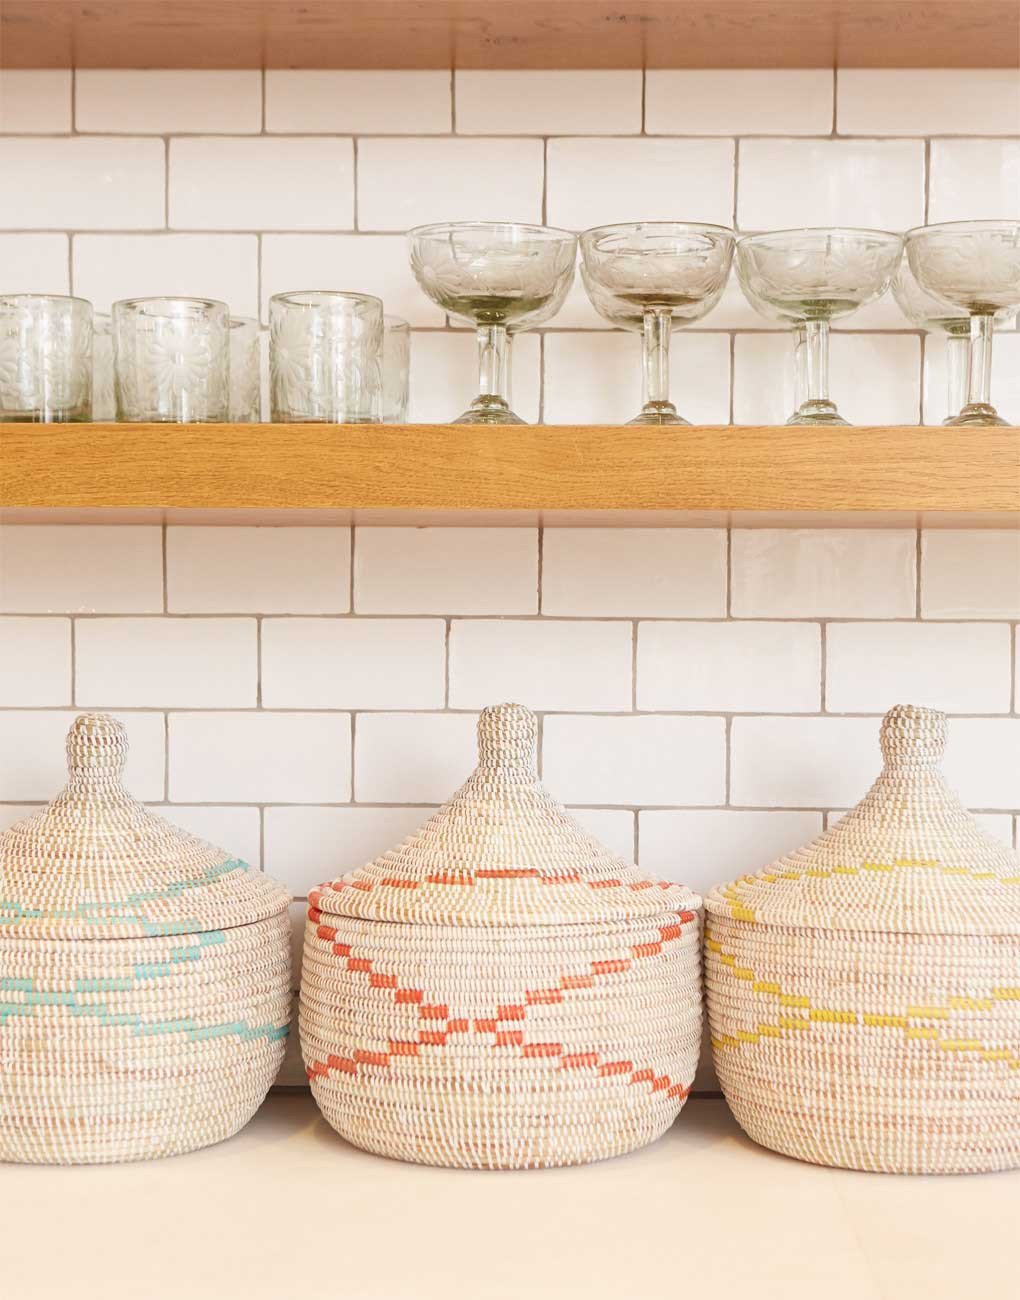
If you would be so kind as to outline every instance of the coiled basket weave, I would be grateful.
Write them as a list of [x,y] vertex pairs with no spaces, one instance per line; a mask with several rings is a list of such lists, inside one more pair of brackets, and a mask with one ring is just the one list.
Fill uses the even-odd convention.
[[780,1152],[817,1163],[872,1171],[935,1173],[998,1170],[1020,1164],[1020,868],[1013,853],[985,834],[944,784],[939,768],[945,742],[946,718],[933,710],[900,705],[887,714],[880,730],[884,770],[863,801],[819,839],[766,869],[711,892],[706,901],[706,969],[708,1005],[716,1069],[736,1119],[753,1140]]
[[290,1013],[288,896],[282,888],[244,863],[155,817],[129,796],[120,782],[127,751],[125,729],[111,717],[96,714],[78,716],[68,734],[69,782],[48,808],[0,834],[0,1160],[61,1164],[124,1161],[176,1154],[222,1140],[242,1128],[260,1105],[280,1066]]
[[660,1136],[681,1110],[694,1076],[701,1033],[699,899],[683,886],[655,881],[612,855],[570,818],[537,782],[535,718],[519,705],[486,709],[479,720],[479,767],[453,798],[399,848],[310,894],[301,994],[301,1042],[313,1094],[327,1121],[350,1142],[377,1154],[430,1164],[477,1168],[531,1168],[587,1162],[629,1151]]

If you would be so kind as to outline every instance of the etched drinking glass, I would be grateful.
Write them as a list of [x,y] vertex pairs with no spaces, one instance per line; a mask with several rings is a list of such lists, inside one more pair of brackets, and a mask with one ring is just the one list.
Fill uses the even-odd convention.
[[362,293],[314,290],[280,293],[269,299],[271,420],[278,422],[370,423],[381,420],[382,399],[383,304],[379,298]]
[[256,423],[260,421],[261,405],[261,359],[259,322],[249,317],[230,316],[229,324],[229,421],[235,423]]
[[92,402],[92,348],[93,314],[91,304],[82,298],[36,294],[0,295],[0,421],[25,422],[74,422],[91,420]]
[[589,229],[581,236],[582,278],[589,296],[598,313],[618,327],[643,334],[643,408],[629,424],[687,424],[669,397],[669,354],[672,329],[700,319],[714,307],[723,293],[731,266],[735,236],[733,231],[721,226],[676,222],[637,222]]
[[150,297],[117,301],[112,308],[115,391],[118,420],[128,422],[206,423],[227,421],[229,408],[229,308],[218,300],[184,297]]
[[116,407],[114,377],[112,321],[110,314],[96,312],[93,317],[93,365],[92,420],[96,422],[111,422],[116,420]]
[[848,315],[886,293],[902,257],[903,237],[897,234],[875,230],[842,228],[820,228],[747,235],[736,241],[736,263],[738,279],[750,304],[763,315],[794,325],[801,390],[805,395],[787,425],[846,424],[829,396],[828,375],[829,328],[831,320]]
[[387,314],[384,318],[382,419],[384,423],[406,423],[409,398],[409,373],[411,336],[409,323],[405,319]]
[[1008,425],[990,402],[992,344],[997,315],[1020,309],[1020,220],[958,222],[915,228],[906,234],[907,259],[920,287],[947,307],[963,310],[968,316],[970,347],[968,357],[966,403],[946,424],[979,427]]
[[510,408],[510,336],[549,320],[560,308],[573,280],[578,240],[572,233],[540,226],[514,223],[462,222],[424,226],[409,231],[410,263],[419,285],[429,298],[457,320],[476,328],[479,354],[479,395],[453,423],[514,424],[525,423]]

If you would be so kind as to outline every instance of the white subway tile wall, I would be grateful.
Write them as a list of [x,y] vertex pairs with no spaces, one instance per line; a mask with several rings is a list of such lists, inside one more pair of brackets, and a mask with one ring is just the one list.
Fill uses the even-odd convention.
[[[878,769],[878,717],[893,699],[926,702],[951,712],[948,777],[996,835],[1015,839],[1020,797],[1016,624],[1020,619],[1020,532],[1003,529],[749,527],[721,525],[654,528],[4,525],[0,546],[0,825],[53,795],[64,777],[63,737],[76,708],[110,707],[131,733],[130,788],[170,817],[282,878],[295,894],[389,847],[415,828],[471,771],[477,709],[510,693],[539,710],[543,779],[599,837],[648,868],[705,889],[797,846],[860,797]],[[77,74],[5,74],[0,95],[0,163],[9,191],[0,220],[0,290],[79,291],[103,307],[128,292],[216,292],[264,321],[272,292],[314,286],[372,290],[413,323],[412,411],[421,419],[447,419],[467,405],[475,378],[471,333],[451,328],[412,282],[403,232],[414,221],[468,217],[543,219],[573,227],[657,215],[757,226],[827,221],[903,226],[923,219],[1020,213],[1020,128],[1009,117],[1017,80],[1001,73],[680,72],[571,74],[268,73],[263,80],[233,73],[108,73]],[[639,400],[638,340],[606,330],[576,289],[563,316],[515,343],[515,402],[527,417],[571,421],[629,419]],[[788,338],[748,310],[732,287],[715,313],[677,337],[672,364],[680,410],[698,421],[783,420],[791,408]],[[833,343],[833,394],[855,420],[917,421],[925,366],[925,419],[944,417],[938,338],[924,339],[887,303],[849,319]],[[998,336],[993,398],[1019,418],[1017,333]]]

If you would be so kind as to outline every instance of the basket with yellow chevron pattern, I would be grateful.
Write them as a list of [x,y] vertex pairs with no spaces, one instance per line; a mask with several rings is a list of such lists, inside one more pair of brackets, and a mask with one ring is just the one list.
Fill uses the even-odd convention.
[[237,859],[155,817],[127,794],[120,781],[127,750],[124,727],[108,715],[78,716],[67,737],[69,784],[47,808],[0,834],[0,1160],[69,1164],[142,1159],[181,1153],[229,1137],[251,1118],[272,1083],[283,1055],[290,1011],[289,897],[281,887]]
[[657,881],[603,849],[537,783],[535,718],[519,705],[485,709],[479,721],[480,763],[473,776],[422,828],[397,849],[311,893],[302,972],[301,1041],[312,1091],[327,1121],[351,1142],[375,1153],[424,1163],[475,1168],[520,1168],[582,1163],[629,1151],[656,1138],[673,1122],[691,1089],[701,1039],[700,900],[682,885]]
[[816,1163],[874,1171],[939,1173],[997,1170],[1020,1165],[1020,867],[1014,854],[982,831],[945,785],[939,767],[945,743],[946,719],[933,710],[898,705],[885,716],[881,731],[884,770],[862,802],[816,841],[759,872],[712,891],[706,900],[706,972],[708,1008],[716,1068],[729,1104],[746,1134],[766,1147]]

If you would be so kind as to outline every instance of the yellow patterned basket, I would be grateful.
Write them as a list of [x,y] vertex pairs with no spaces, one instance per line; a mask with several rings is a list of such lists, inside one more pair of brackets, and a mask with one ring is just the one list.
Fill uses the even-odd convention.
[[68,734],[69,784],[46,809],[0,834],[0,1160],[63,1164],[122,1161],[176,1154],[223,1140],[247,1123],[262,1101],[282,1060],[290,1013],[289,896],[280,886],[238,860],[149,813],[126,793],[120,781],[127,751],[124,729],[113,717],[79,715]]
[[525,1168],[588,1162],[632,1150],[658,1137],[674,1120],[689,1093],[697,1062],[701,1025],[699,899],[682,886],[656,881],[601,848],[537,783],[535,718],[519,705],[486,709],[479,720],[480,766],[458,793],[399,848],[311,894],[301,989],[301,1042],[314,1096],[329,1123],[349,1141],[374,1153],[429,1164],[477,1168]]
[[1020,870],[1015,855],[982,831],[944,784],[939,767],[945,743],[946,717],[932,710],[900,705],[887,714],[880,730],[884,770],[863,801],[818,840],[760,872],[713,891],[706,900],[706,968],[708,1007],[716,1068],[729,1104],[745,1132],[763,1146],[816,1163],[873,1171],[931,1173],[997,1170],[1020,1165]]

